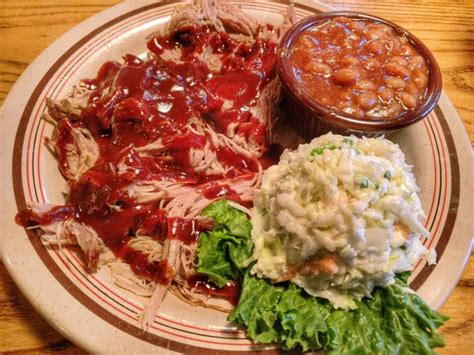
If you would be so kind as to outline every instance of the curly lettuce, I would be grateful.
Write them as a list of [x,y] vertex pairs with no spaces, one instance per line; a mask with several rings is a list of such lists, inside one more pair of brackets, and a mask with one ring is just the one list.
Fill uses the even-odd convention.
[[198,257],[198,266],[197,271],[202,274],[207,275],[211,281],[219,287],[223,287],[229,279],[236,280],[239,276],[239,271],[244,270],[244,262],[252,256],[253,252],[253,243],[250,237],[250,233],[252,226],[246,215],[242,212],[228,205],[226,200],[222,199],[209,205],[201,214],[214,219],[214,227],[212,231],[205,233],[201,233],[199,237],[197,253]]

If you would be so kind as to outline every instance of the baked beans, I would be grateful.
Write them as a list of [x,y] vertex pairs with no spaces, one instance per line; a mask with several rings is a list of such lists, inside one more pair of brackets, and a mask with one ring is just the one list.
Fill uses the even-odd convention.
[[380,119],[388,119],[403,112],[415,109],[425,97],[429,80],[426,60],[422,57],[418,51],[406,38],[395,33],[392,28],[384,24],[368,20],[355,20],[339,16],[319,25],[307,29],[301,33],[290,50],[289,63],[297,80],[315,101],[336,111],[357,118]]

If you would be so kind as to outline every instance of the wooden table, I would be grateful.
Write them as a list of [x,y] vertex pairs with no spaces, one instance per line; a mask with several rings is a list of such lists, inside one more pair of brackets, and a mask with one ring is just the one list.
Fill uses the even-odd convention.
[[[435,54],[443,73],[444,89],[456,107],[469,134],[472,143],[474,139],[474,4],[471,0],[451,2],[447,0],[432,1],[380,0],[376,2],[368,0],[350,0],[348,1],[325,1],[339,9],[352,9],[366,12],[386,18],[399,24],[417,35]],[[78,23],[94,14],[119,2],[115,0],[98,0],[94,1],[82,0],[2,0],[0,6],[0,104],[3,102],[11,87],[33,59],[58,37]],[[61,351],[71,353],[82,353],[83,351],[63,337],[44,321],[30,305],[15,285],[2,264],[0,264],[0,352],[32,352]],[[472,257],[458,285],[441,311],[452,318],[441,330],[446,340],[446,347],[438,351],[443,354],[463,354],[472,353],[474,346],[474,314],[472,304],[474,281],[474,261]]]

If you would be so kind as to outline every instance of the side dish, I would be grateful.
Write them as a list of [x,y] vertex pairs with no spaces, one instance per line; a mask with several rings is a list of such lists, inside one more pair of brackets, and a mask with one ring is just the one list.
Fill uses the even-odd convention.
[[309,140],[325,133],[351,134],[377,136],[394,132],[414,123],[427,116],[439,99],[441,92],[441,73],[434,57],[424,44],[409,32],[390,22],[377,17],[361,13],[340,11],[320,14],[304,18],[288,30],[280,44],[278,56],[278,70],[284,89],[286,100],[286,108],[292,121],[300,134]]
[[425,97],[429,79],[426,61],[419,51],[408,41],[407,37],[398,35],[387,25],[367,20],[360,20],[343,17],[337,17],[308,28],[301,32],[290,50],[289,63],[293,70],[295,78],[308,93],[320,104],[350,116],[361,119],[390,119],[405,110],[413,110]]
[[252,237],[255,244],[255,264],[251,272],[275,282],[290,281],[305,289],[311,295],[328,299],[336,308],[353,308],[357,305],[354,301],[370,295],[375,286],[384,286],[393,282],[397,273],[412,270],[414,264],[426,251],[420,240],[421,236],[428,237],[429,233],[422,225],[424,215],[413,174],[398,146],[383,138],[368,138],[345,137],[328,134],[315,139],[311,143],[301,145],[294,151],[285,151],[278,164],[265,171],[260,188],[256,191],[252,221]]

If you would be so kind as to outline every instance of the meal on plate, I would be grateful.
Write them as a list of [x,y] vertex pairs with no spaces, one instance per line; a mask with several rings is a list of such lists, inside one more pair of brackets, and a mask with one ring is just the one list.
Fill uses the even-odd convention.
[[[398,146],[382,138],[361,138],[328,134],[282,154],[279,164],[268,155],[279,115],[280,83],[275,67],[278,41],[296,18],[290,7],[280,27],[263,24],[232,4],[203,1],[191,6],[177,6],[165,30],[148,38],[147,58],[126,54],[122,60],[104,63],[95,78],[81,81],[62,101],[48,101],[44,119],[55,126],[46,144],[57,158],[60,170],[67,182],[67,200],[54,205],[34,203],[17,215],[17,223],[37,230],[43,241],[63,247],[77,245],[90,272],[107,265],[117,286],[149,299],[141,318],[143,327],[151,325],[168,290],[186,302],[230,312],[229,319],[242,325],[251,339],[261,343],[278,343],[286,349],[325,350],[340,353],[362,352],[431,353],[433,347],[444,345],[436,330],[447,318],[430,309],[406,284],[409,272],[420,256],[434,263],[435,255],[424,248],[420,238],[430,235],[422,223],[424,216],[413,174]],[[228,300],[226,307],[212,302],[215,298]],[[346,83],[333,82],[334,87],[347,88]]]

